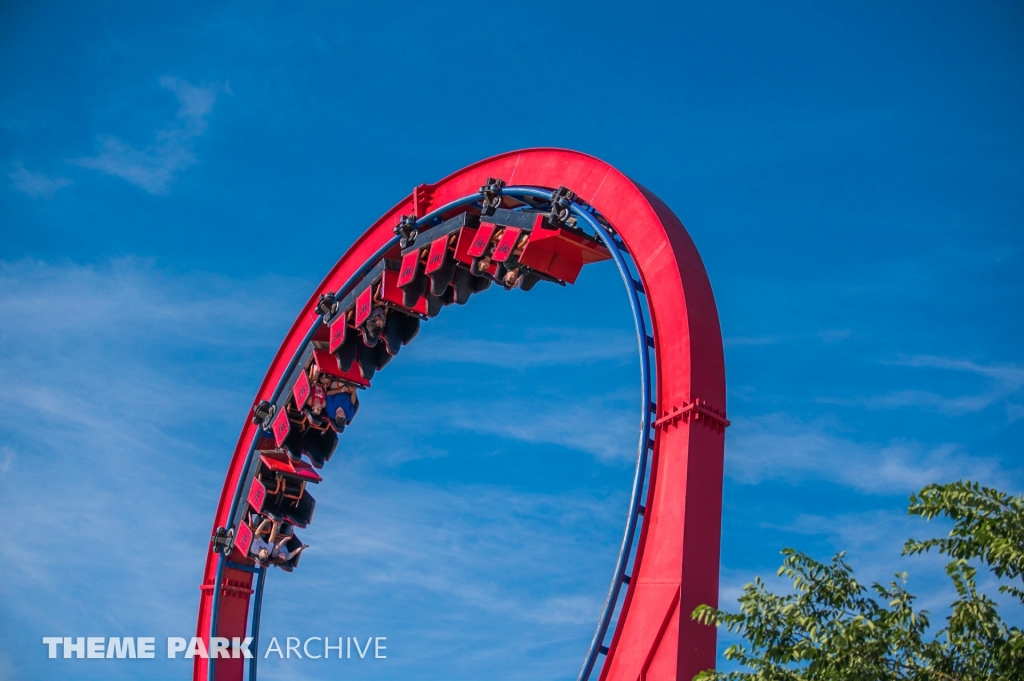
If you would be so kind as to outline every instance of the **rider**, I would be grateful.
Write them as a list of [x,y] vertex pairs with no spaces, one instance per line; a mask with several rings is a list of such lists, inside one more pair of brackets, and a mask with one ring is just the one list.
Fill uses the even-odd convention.
[[[275,545],[275,542],[280,525],[280,521],[274,521],[270,518],[265,518],[253,535],[249,550],[263,566],[271,564],[282,565],[291,561],[309,546],[304,544],[291,552],[284,545],[292,539],[294,535],[282,535]],[[269,538],[264,540],[262,535],[269,531]],[[270,523],[270,528],[266,527]]]
[[336,389],[333,384],[327,391],[326,402],[326,411],[328,418],[332,418],[336,431],[341,432],[347,424],[351,422],[358,408],[358,400],[355,386],[335,381]]
[[[354,385],[338,380],[320,372],[318,368],[314,363],[311,373],[311,381],[313,385],[311,390],[310,405],[317,417],[323,412],[331,420],[337,432],[342,432],[347,424],[351,422],[358,408],[358,399]],[[325,394],[323,403],[319,410],[313,407],[315,396],[318,389]]]

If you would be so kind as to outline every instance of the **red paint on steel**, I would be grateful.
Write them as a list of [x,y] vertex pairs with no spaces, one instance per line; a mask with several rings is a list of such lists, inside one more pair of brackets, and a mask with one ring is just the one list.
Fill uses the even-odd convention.
[[499,262],[504,262],[511,254],[518,240],[522,230],[514,227],[506,227],[503,232],[495,247],[492,260]]
[[404,255],[401,262],[400,273],[399,278],[397,283],[399,287],[405,286],[413,282],[418,272],[420,256],[420,249],[416,249]]
[[363,378],[358,367],[357,363],[353,362],[348,371],[342,371],[336,355],[320,350],[314,350],[313,355],[314,361],[321,372],[342,380],[364,387],[369,387],[370,382]]
[[283,454],[270,453],[259,455],[262,466],[271,471],[292,478],[317,484],[323,480],[308,462],[302,461],[293,461]]
[[290,430],[290,423],[286,409],[282,409],[276,416],[272,424],[272,429],[277,445],[282,446]]
[[355,311],[355,324],[358,328],[369,316],[372,308],[372,284],[357,296]]
[[[372,225],[346,252],[308,301],[274,359],[253,404],[268,398],[317,315],[318,295],[337,290],[361,264],[386,243],[402,214],[424,212],[478,191],[488,177],[504,179],[510,186],[569,187],[584,201],[594,206],[615,228],[635,261],[647,296],[655,345],[658,417],[699,401],[714,412],[725,413],[724,359],[719,322],[711,287],[699,254],[679,219],[656,196],[601,160],[577,152],[554,149],[534,149],[503,154],[469,166],[403,200]],[[633,574],[601,674],[600,681],[689,680],[698,672],[714,666],[716,631],[693,621],[689,615],[700,604],[717,605],[724,432],[710,420],[682,419],[657,430],[644,520]],[[213,527],[226,525],[232,499],[255,428],[247,418],[230,464]],[[244,636],[249,600],[228,596],[221,603],[216,631],[219,636]],[[210,550],[207,555],[196,636],[207,638],[218,555]],[[250,574],[225,568],[224,593],[242,594],[252,582]],[[217,681],[238,681],[243,677],[241,660],[217,659]],[[207,660],[195,659],[194,679],[205,681]]]
[[477,229],[473,227],[464,227],[460,229],[455,248],[455,258],[457,261],[467,265],[471,265],[473,261],[473,257],[469,254],[469,250],[477,234]]
[[292,390],[297,410],[301,410],[305,405],[310,394],[311,388],[308,378],[305,373],[301,373]]
[[481,223],[472,242],[467,251],[468,255],[472,257],[479,257],[483,255],[494,233],[496,226],[492,223]]
[[[234,545],[242,555],[248,555],[253,538],[252,532],[247,523],[240,523],[238,529],[238,534],[234,539]],[[263,491],[258,501],[252,499],[253,494],[250,494],[250,503],[259,511],[262,507],[263,496],[265,498],[265,490],[258,480],[254,480],[254,489],[257,484]]]
[[338,318],[333,320],[329,327],[329,350],[332,354],[345,342],[347,326],[345,319],[345,315],[343,314]]
[[[259,479],[253,479],[247,499],[247,503],[257,512],[261,512],[266,496],[266,488]],[[239,534],[248,533],[249,529],[246,523],[239,523]],[[247,555],[247,553],[239,544],[239,550],[243,555]]]
[[[430,244],[427,262],[424,269],[424,273],[430,274],[440,269],[444,264],[447,253],[448,240],[448,236],[446,235],[436,239]],[[401,286],[401,280],[398,285]]]
[[571,284],[575,282],[583,266],[590,263],[606,260],[611,257],[603,246],[596,244],[562,228],[548,229],[539,217],[528,242],[519,259],[520,264],[543,272]]
[[428,304],[426,298],[422,295],[411,308],[405,308],[404,303],[404,294],[398,283],[398,278],[395,271],[391,270],[385,270],[382,275],[379,291],[379,297],[384,300],[396,306],[411,310],[423,315],[428,315]]

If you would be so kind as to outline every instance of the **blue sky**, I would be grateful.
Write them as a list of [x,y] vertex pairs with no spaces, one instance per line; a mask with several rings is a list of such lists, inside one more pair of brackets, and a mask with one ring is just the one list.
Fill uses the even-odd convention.
[[[477,3],[226,5],[22,2],[0,6],[0,506],[15,533],[0,545],[0,679],[187,678],[189,666],[160,659],[130,663],[46,660],[42,635],[182,636],[192,631],[209,526],[232,447],[263,373],[301,304],[351,241],[409,190],[488,155],[529,146],[566,146],[603,158],[659,194],[685,222],[703,256],[717,296],[726,348],[729,396],[721,597],[727,606],[754,575],[772,576],[786,545],[823,557],[843,548],[865,581],[910,571],[910,588],[935,612],[947,597],[939,559],[898,557],[904,538],[939,531],[905,515],[907,495],[927,482],[969,478],[1020,492],[1024,404],[1022,208],[1024,13],[1016,3],[781,3],[529,3],[482,9]],[[387,661],[265,661],[265,678],[352,679],[574,679],[607,588],[621,531],[635,446],[637,367],[625,295],[611,266],[589,267],[574,288],[486,294],[437,318],[377,379],[318,489],[316,522],[301,535],[311,546],[298,572],[269,575],[263,636],[388,636]]]

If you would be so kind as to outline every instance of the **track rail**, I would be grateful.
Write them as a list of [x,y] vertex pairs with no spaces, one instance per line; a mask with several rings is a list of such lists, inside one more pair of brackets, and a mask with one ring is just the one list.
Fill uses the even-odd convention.
[[[350,293],[399,240],[387,232],[402,212],[426,213],[415,222],[417,229],[426,229],[454,210],[481,202],[481,191],[456,195],[459,186],[481,186],[484,175],[519,179],[525,175],[528,182],[502,188],[503,195],[547,210],[559,185],[571,185],[582,198],[567,205],[572,215],[607,247],[625,284],[637,333],[641,373],[641,425],[636,466],[624,534],[606,601],[577,681],[589,681],[603,654],[600,679],[688,678],[714,664],[715,630],[692,623],[687,615],[699,603],[717,604],[717,568],[721,505],[721,464],[724,439],[724,375],[720,333],[711,290],[696,251],[677,218],[658,199],[600,161],[574,152],[543,149],[509,153],[474,165],[430,187],[423,185],[370,228],[339,262],[295,324],[278,353],[257,398],[277,402],[304,350],[323,322],[314,304],[321,293],[331,292],[338,300]],[[232,563],[226,554],[208,553],[197,634],[204,637],[250,635],[257,651],[265,569]],[[259,425],[243,429],[221,498],[215,526],[235,526],[258,443],[264,432]],[[196,658],[193,678],[221,681],[243,679],[242,660],[218,659],[211,664]],[[684,328],[681,337],[659,338],[658,325]],[[246,677],[254,681],[259,655],[252,657]],[[676,293],[665,302],[658,301],[658,292]],[[699,400],[693,384],[706,390]],[[605,642],[614,621],[614,636]]]

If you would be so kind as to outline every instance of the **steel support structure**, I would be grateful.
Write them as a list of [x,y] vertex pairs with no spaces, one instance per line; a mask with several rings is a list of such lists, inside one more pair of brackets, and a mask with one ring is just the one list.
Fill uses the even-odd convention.
[[[403,214],[417,215],[417,227],[431,225],[441,214],[481,200],[479,189],[489,177],[505,179],[505,196],[545,201],[558,186],[570,187],[578,198],[569,206],[573,215],[608,247],[625,283],[636,329],[641,361],[641,430],[636,469],[624,537],[605,605],[578,679],[589,681],[599,668],[599,681],[690,680],[698,672],[715,666],[716,630],[693,621],[689,614],[700,604],[717,605],[725,412],[724,358],[718,316],[711,288],[699,254],[679,219],[653,194],[601,160],[576,152],[557,149],[533,149],[507,153],[473,164],[432,185],[422,185],[373,224],[344,254],[306,304],[278,351],[252,404],[277,400],[302,351],[322,322],[317,307],[321,294],[347,295],[397,241],[393,228]],[[265,570],[240,565],[211,550],[207,553],[196,636],[258,636]],[[262,428],[247,420],[235,449],[217,509],[213,528],[232,526]],[[240,681],[246,675],[243,658],[194,659],[194,681]],[[248,670],[250,680],[255,679],[257,654]]]

